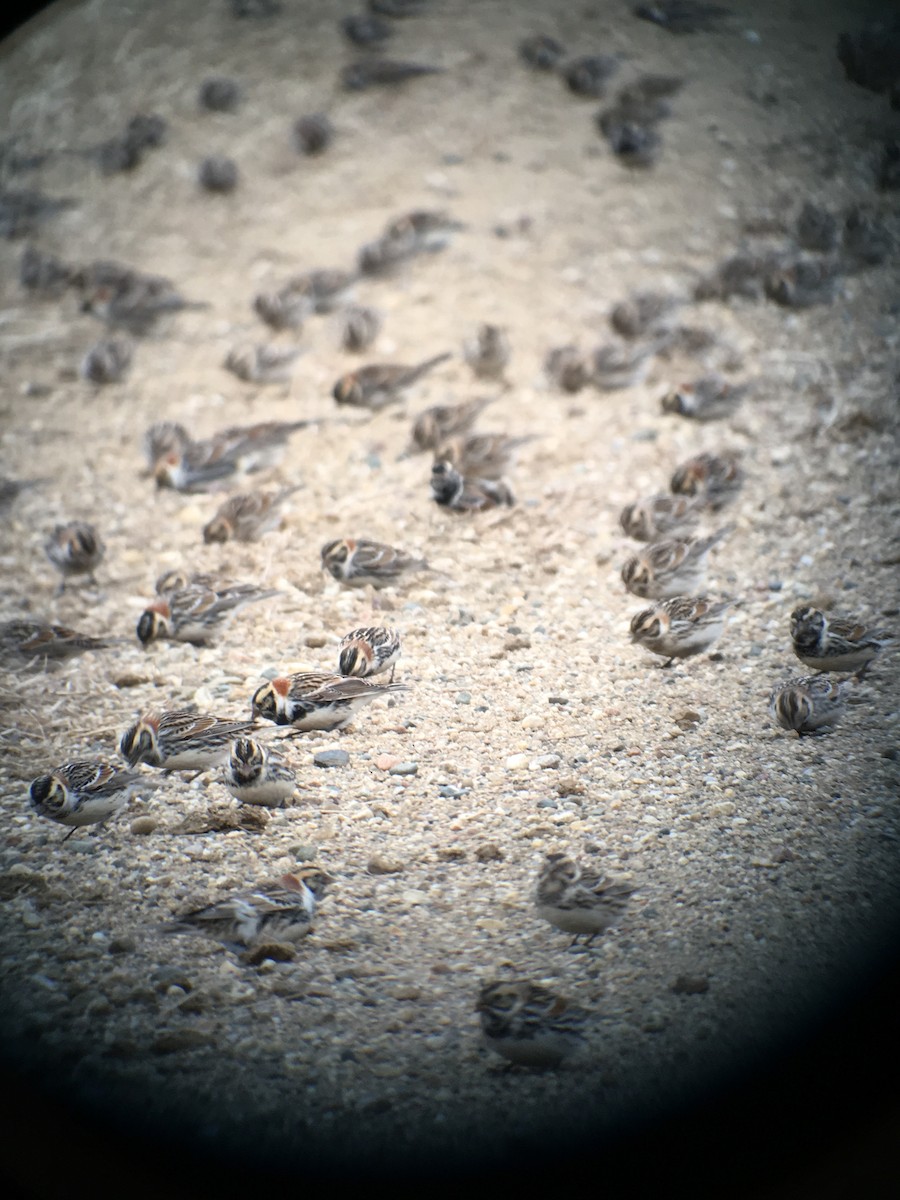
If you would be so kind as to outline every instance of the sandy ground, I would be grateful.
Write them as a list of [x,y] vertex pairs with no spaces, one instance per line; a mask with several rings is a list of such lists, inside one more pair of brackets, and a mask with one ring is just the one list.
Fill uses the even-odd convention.
[[[896,656],[877,665],[833,735],[799,741],[769,723],[765,702],[773,684],[796,670],[786,627],[795,603],[813,601],[897,627],[897,261],[844,278],[833,304],[796,312],[744,300],[683,310],[737,347],[756,390],[729,421],[702,425],[659,414],[659,395],[698,364],[659,359],[642,385],[614,393],[553,391],[540,370],[548,348],[573,341],[588,349],[606,337],[609,306],[642,286],[688,295],[698,277],[741,243],[746,221],[768,213],[787,232],[806,197],[837,210],[864,201],[897,232],[896,203],[871,184],[878,139],[897,127],[884,101],[845,83],[832,51],[838,31],[863,19],[859,4],[757,3],[715,32],[672,38],[609,0],[544,19],[545,5],[443,2],[398,25],[390,52],[446,71],[395,90],[344,94],[335,79],[351,56],[336,27],[349,5],[290,3],[274,19],[235,22],[226,5],[141,4],[91,0],[58,6],[0,49],[0,111],[28,149],[83,149],[116,134],[136,111],[162,114],[169,139],[132,173],[104,178],[87,158],[61,154],[5,183],[78,199],[30,240],[72,262],[111,257],[168,277],[207,308],[183,312],[138,346],[126,381],[100,389],[77,378],[78,361],[103,330],[70,293],[55,302],[29,297],[16,282],[23,240],[2,243],[2,473],[43,480],[10,508],[2,527],[2,618],[33,613],[124,638],[121,646],[45,674],[4,671],[2,923],[7,1037],[67,1095],[132,1108],[206,1146],[246,1138],[259,1152],[319,1153],[327,1163],[387,1163],[437,1153],[449,1164],[556,1147],[562,1131],[611,1130],[763,1057],[876,963],[898,915]],[[56,763],[87,753],[114,757],[118,737],[141,709],[184,704],[239,715],[265,672],[333,668],[340,636],[373,619],[402,629],[404,697],[371,705],[348,732],[298,739],[289,752],[301,779],[298,803],[249,831],[214,775],[149,791],[109,826],[70,839],[28,809],[27,782]],[[413,361],[449,348],[457,354],[384,414],[338,419],[330,385],[355,362],[339,349],[334,317],[310,317],[290,384],[244,385],[221,368],[233,344],[272,338],[250,311],[251,294],[305,268],[347,267],[390,218],[412,208],[446,208],[466,226],[444,252],[416,259],[393,280],[362,280],[356,296],[385,315],[372,360]],[[625,593],[618,571],[633,548],[616,526],[622,504],[665,487],[675,465],[700,449],[741,450],[749,480],[728,516],[737,529],[714,557],[713,590],[740,598],[715,657],[665,670],[627,639],[628,620],[643,604]],[[201,435],[233,423],[320,417],[294,440],[275,478],[301,484],[281,529],[252,546],[204,546],[199,532],[222,498],[158,491],[141,475],[140,436],[152,419],[177,418]],[[314,853],[338,879],[296,961],[251,967],[202,937],[163,938],[157,927],[183,907],[290,868]],[[612,159],[591,120],[598,106],[517,61],[516,42],[530,31],[551,32],[572,52],[621,54],[620,84],[648,71],[685,75],[656,166],[633,173]],[[428,406],[495,392],[483,428],[534,435],[510,475],[517,507],[468,519],[439,510],[429,498],[427,457],[403,457],[411,416]],[[522,974],[573,997],[594,1014],[584,1054],[556,1073],[503,1072],[481,1045],[473,1008],[479,980]],[[216,648],[138,644],[133,629],[161,570],[183,565],[281,588],[281,596],[239,616]],[[536,919],[530,897],[542,855],[555,848],[634,877],[640,889],[626,918],[587,953]],[[431,571],[380,597],[343,590],[319,569],[320,545],[339,536],[370,536],[427,556]],[[60,597],[41,545],[62,517],[95,519],[109,547],[94,587],[74,584]],[[514,349],[506,391],[474,382],[458,348],[482,319],[505,325]],[[328,112],[337,134],[325,155],[303,160],[290,141],[295,117]],[[207,153],[229,153],[242,173],[235,194],[211,197],[196,186],[196,164]],[[245,101],[235,114],[200,113],[197,86],[210,73],[238,79]],[[340,771],[314,767],[314,752],[339,745],[351,758]],[[415,776],[391,776],[375,764],[380,755],[418,764]],[[220,832],[183,833],[213,812]],[[395,860],[391,875],[367,870],[376,856]]]

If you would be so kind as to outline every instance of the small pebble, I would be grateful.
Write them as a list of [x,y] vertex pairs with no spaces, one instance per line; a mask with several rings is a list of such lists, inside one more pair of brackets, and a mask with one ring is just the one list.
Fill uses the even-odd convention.
[[709,989],[709,981],[707,977],[701,976],[692,976],[680,975],[671,986],[671,991],[676,994],[691,995],[706,993]]
[[373,855],[368,861],[366,869],[369,874],[374,875],[380,875],[397,874],[402,872],[405,864],[400,860],[381,855]]
[[400,762],[390,767],[388,771],[389,775],[402,776],[415,776],[418,771],[418,764],[414,762]]
[[199,105],[211,111],[224,112],[233,112],[241,102],[241,89],[235,81],[224,77],[211,77],[202,82],[199,92]]
[[334,129],[328,117],[321,113],[300,117],[295,123],[293,129],[294,144],[298,152],[308,157],[322,152],[330,145],[334,136]]
[[141,816],[134,819],[130,825],[130,832],[135,835],[147,835],[153,833],[159,824],[153,816]]
[[239,175],[237,165],[232,159],[222,156],[209,156],[200,163],[198,174],[198,182],[204,190],[216,193],[228,193],[234,190],[238,183]]

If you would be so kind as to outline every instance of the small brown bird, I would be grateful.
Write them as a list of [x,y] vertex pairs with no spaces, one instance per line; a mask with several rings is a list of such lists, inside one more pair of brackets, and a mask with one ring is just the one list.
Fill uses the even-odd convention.
[[247,343],[233,348],[228,354],[223,366],[242,381],[262,384],[287,381],[292,375],[291,366],[300,353],[299,348]]
[[45,543],[45,551],[50,561],[63,576],[58,590],[60,594],[64,591],[66,580],[81,575],[87,575],[91,583],[95,583],[94,572],[105,555],[105,545],[93,524],[81,521],[75,521],[56,526]]
[[153,469],[157,487],[169,487],[182,492],[202,491],[223,478],[237,474],[248,474],[276,466],[285,452],[287,441],[293,433],[310,425],[309,419],[289,422],[269,421],[249,426],[229,427],[206,439],[195,441],[189,438],[186,443],[179,441],[185,432],[181,426],[164,423],[165,428],[154,427],[155,450],[166,444],[172,445],[155,462]]
[[4,656],[18,655],[25,658],[52,660],[66,660],[88,651],[108,648],[112,644],[112,640],[83,634],[64,626],[33,619],[20,619],[0,623],[0,650]]
[[382,321],[378,312],[373,308],[354,304],[346,307],[340,315],[339,322],[339,338],[342,349],[352,353],[361,353],[370,348],[380,332]]
[[672,475],[669,487],[674,494],[701,497],[706,506],[715,511],[727,504],[742,486],[744,475],[737,455],[732,453],[715,454],[702,453],[681,464]]
[[266,533],[279,528],[282,519],[281,506],[287,498],[298,490],[301,485],[294,485],[277,492],[255,491],[236,495],[223,502],[211,520],[204,526],[203,535],[205,543],[222,543],[232,540],[244,542],[255,542]]
[[726,418],[733,413],[749,389],[748,385],[733,385],[715,372],[676,387],[665,393],[661,400],[662,413],[678,415],[699,421],[708,421]]
[[510,358],[510,345],[508,336],[503,328],[494,324],[482,323],[471,338],[465,340],[463,350],[465,360],[477,379],[502,381]]
[[481,511],[500,506],[514,506],[515,500],[510,488],[504,481],[474,478],[466,478],[447,461],[438,460],[433,463],[431,478],[432,497],[438,505],[456,512],[470,512]]
[[391,86],[400,84],[415,78],[442,73],[444,68],[432,65],[403,61],[372,58],[361,60],[350,64],[341,70],[340,79],[343,89],[347,91],[363,91],[375,86]]
[[267,599],[279,594],[278,589],[262,589],[252,584],[237,583],[214,588],[190,582],[185,587],[167,592],[144,611],[137,625],[137,636],[144,646],[160,638],[206,646],[226,627],[237,613],[248,604]]
[[437,365],[453,356],[448,352],[444,352],[413,366],[386,364],[372,364],[345,374],[334,385],[332,395],[338,404],[367,408],[376,412],[399,399],[402,391],[414,383]]
[[127,374],[132,362],[134,349],[132,341],[125,337],[109,337],[101,340],[88,350],[79,367],[79,374],[87,381],[99,384],[106,384],[118,382]]
[[456,435],[468,433],[480,414],[492,403],[494,398],[478,398],[456,405],[439,405],[430,407],[416,418],[413,425],[410,452],[434,450]]
[[628,591],[639,597],[658,600],[702,595],[706,588],[707,556],[710,550],[733,531],[734,526],[726,526],[710,536],[702,539],[670,539],[651,544],[627,560],[620,573]]
[[398,630],[386,627],[363,627],[349,632],[341,641],[339,648],[339,673],[346,676],[369,677],[385,672],[390,668],[391,673],[389,682],[393,682],[395,667],[401,652],[401,640]]
[[322,547],[321,554],[322,567],[338,581],[352,587],[370,585],[378,589],[399,583],[405,574],[428,568],[426,560],[417,558],[389,545],[365,539],[347,539],[334,540]]
[[442,443],[435,455],[435,460],[447,462],[468,479],[497,480],[503,477],[511,464],[514,451],[520,446],[534,439],[534,435],[512,436],[501,433],[476,434],[463,435]]
[[579,392],[591,380],[590,358],[575,345],[567,345],[551,349],[547,354],[544,361],[544,371],[551,383],[562,390],[571,393]]
[[251,700],[251,716],[254,720],[259,717],[279,725],[291,725],[298,733],[316,730],[331,731],[343,729],[350,724],[359,708],[380,696],[408,691],[407,685],[391,683],[378,684],[353,676],[332,675],[315,672],[301,672],[289,676],[272,679],[258,687]]
[[653,542],[666,537],[683,533],[696,524],[704,504],[700,498],[661,494],[636,501],[624,507],[620,515],[620,525],[625,533],[636,540],[644,542]]

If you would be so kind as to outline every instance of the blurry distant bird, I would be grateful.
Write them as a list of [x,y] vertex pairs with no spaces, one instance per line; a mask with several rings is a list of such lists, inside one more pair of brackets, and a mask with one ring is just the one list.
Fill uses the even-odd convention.
[[364,48],[378,46],[392,36],[393,30],[389,23],[380,19],[376,16],[364,14],[353,14],[341,19],[341,28],[346,38],[354,44]]
[[591,359],[591,384],[603,391],[624,389],[642,382],[649,369],[651,360],[657,348],[655,344],[606,342],[595,349]]
[[223,112],[234,112],[240,104],[242,98],[240,85],[235,81],[226,77],[209,77],[201,83],[198,96],[198,102],[201,107],[210,111]]
[[661,144],[661,137],[652,127],[623,116],[614,109],[603,115],[599,126],[607,140],[611,150],[624,165],[631,167],[645,168],[651,166],[657,160]]
[[644,542],[654,542],[668,537],[682,534],[695,525],[703,508],[702,499],[685,496],[661,494],[639,500],[624,507],[620,515],[620,525],[625,533],[636,540]]
[[381,327],[381,318],[377,311],[370,307],[354,304],[346,307],[339,316],[339,335],[341,347],[348,352],[360,353],[369,349],[377,337]]
[[25,250],[20,261],[19,280],[24,289],[47,296],[59,295],[71,282],[76,269],[50,254],[39,250],[30,244]]
[[605,55],[590,55],[577,58],[566,64],[562,71],[562,75],[570,90],[575,94],[598,99],[605,94],[608,81],[618,71],[620,63],[618,58]]
[[471,337],[465,340],[463,350],[465,360],[477,378],[487,380],[502,380],[510,358],[510,348],[509,339],[504,329],[496,325],[486,323],[482,323]]
[[619,335],[630,340],[640,338],[653,333],[658,333],[666,324],[665,319],[679,303],[677,298],[667,293],[648,291],[639,291],[614,306],[609,317],[611,327]]
[[433,465],[431,475],[431,487],[432,497],[438,505],[456,512],[470,512],[481,511],[501,506],[513,506],[515,501],[512,491],[504,481],[475,478],[466,478],[447,461],[438,459]]
[[227,156],[219,155],[211,155],[203,158],[199,164],[197,177],[200,187],[206,191],[214,193],[226,194],[231,192],[237,187],[240,175],[238,167],[235,161]]
[[402,391],[414,383],[437,365],[452,357],[449,352],[445,352],[412,366],[389,364],[372,364],[347,373],[336,382],[332,390],[332,395],[338,404],[366,408],[377,411],[398,400]]
[[565,54],[565,50],[561,44],[553,38],[546,35],[537,34],[526,37],[519,43],[519,56],[526,64],[537,70],[550,71],[556,68]]
[[480,414],[493,402],[493,398],[477,398],[457,405],[439,405],[430,407],[419,415],[413,423],[411,443],[411,451],[435,450],[454,435],[468,433]]
[[323,546],[321,550],[322,568],[340,582],[352,587],[370,585],[377,588],[398,584],[406,574],[427,568],[427,562],[392,546],[366,539],[345,538],[332,541]]
[[297,347],[245,343],[232,349],[228,354],[223,366],[238,378],[246,382],[262,383],[284,382],[292,376],[291,365],[301,352]]
[[689,34],[714,28],[718,21],[729,14],[729,10],[719,5],[700,3],[695,0],[657,0],[657,3],[637,5],[634,9],[634,15],[641,19],[651,22],[674,34]]
[[436,460],[448,463],[468,479],[497,480],[505,474],[511,463],[514,450],[532,440],[535,435],[514,436],[501,433],[468,433],[441,443],[435,454]]
[[550,853],[546,857],[539,875],[535,892],[535,905],[539,917],[563,932],[573,935],[573,946],[581,935],[586,937],[585,946],[589,945],[597,935],[604,932],[618,920],[627,908],[636,887],[624,878],[617,879],[585,871],[581,865],[562,853]]
[[544,371],[550,381],[564,391],[572,393],[578,392],[590,381],[591,373],[589,357],[573,344],[552,349],[547,354],[544,361]]
[[366,275],[388,275],[417,254],[440,251],[448,244],[452,234],[464,228],[463,224],[441,210],[413,210],[390,220],[379,238],[363,246],[359,251],[358,264],[360,272]]
[[796,221],[795,232],[798,245],[803,249],[815,252],[825,253],[836,249],[840,240],[840,230],[838,220],[834,214],[810,201],[806,200]]
[[742,485],[744,476],[738,456],[732,453],[715,454],[706,452],[698,455],[681,464],[673,473],[670,484],[671,491],[678,495],[701,497],[704,503],[714,511],[722,507],[731,500]]
[[507,981],[489,981],[480,988],[476,1008],[479,1014],[483,1039],[488,1048],[515,1065],[536,1070],[554,1069],[566,1058],[575,1054],[584,1045],[584,1031],[590,1017],[586,1010],[546,988],[522,979]]
[[293,128],[294,144],[299,153],[308,156],[313,156],[322,153],[330,145],[334,138],[334,128],[328,117],[322,113],[315,113],[302,116],[295,121]]
[[76,207],[78,203],[75,199],[63,197],[52,197],[35,190],[15,189],[0,186],[0,238],[11,239],[27,236],[35,233],[41,224],[61,212]]
[[327,268],[308,271],[292,276],[281,290],[293,297],[306,299],[310,312],[322,314],[334,311],[347,300],[358,277],[357,273],[335,268]]
[[126,337],[109,337],[101,340],[89,349],[80,365],[79,372],[84,379],[97,384],[105,384],[118,382],[128,373],[133,357],[133,342]]
[[257,293],[253,298],[252,305],[254,312],[271,328],[277,331],[288,329],[298,333],[302,328],[304,321],[310,312],[310,303],[305,295],[298,295],[285,288]]
[[161,276],[148,275],[127,266],[101,260],[79,270],[72,279],[83,295],[82,309],[101,319],[110,326],[123,328],[135,336],[145,336],[151,332],[159,319],[165,315],[182,310],[209,307],[206,303],[185,300],[169,280]]
[[341,72],[340,78],[343,89],[347,91],[361,91],[376,86],[394,86],[415,78],[443,73],[444,68],[420,63],[373,58],[360,60],[345,67]]
[[82,634],[68,627],[34,619],[19,619],[0,623],[0,652],[4,657],[18,655],[25,658],[50,661],[65,660],[89,651],[108,648],[112,643],[109,639]]
[[748,385],[733,385],[718,374],[708,374],[691,382],[682,384],[666,392],[661,399],[661,408],[664,413],[679,415],[700,421],[721,419],[731,415],[749,390]]
[[[157,458],[153,471],[157,486],[188,492],[206,490],[220,480],[236,473],[251,473],[277,465],[284,453],[288,439],[295,432],[310,425],[308,419],[291,422],[266,422],[244,427],[230,427],[206,439],[179,444],[175,442]],[[174,424],[173,429],[177,431],[181,428]],[[163,423],[164,428],[172,423]]]
[[831,302],[834,296],[838,275],[836,264],[824,259],[797,259],[772,271],[765,277],[764,286],[766,297],[784,307],[801,309]]
[[299,489],[299,484],[276,492],[255,491],[232,496],[221,505],[211,520],[204,526],[203,533],[204,541],[208,543],[223,542],[234,540],[245,542],[256,541],[267,532],[277,529],[282,522],[281,506],[287,498]]
[[105,555],[105,544],[93,524],[81,521],[75,521],[56,526],[45,543],[45,551],[51,562],[62,575],[59,592],[63,591],[67,580],[80,575],[87,575],[91,583],[95,582],[94,573]]

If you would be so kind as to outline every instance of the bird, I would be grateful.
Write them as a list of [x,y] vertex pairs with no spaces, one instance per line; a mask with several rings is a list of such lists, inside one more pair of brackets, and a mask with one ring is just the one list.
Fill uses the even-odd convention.
[[48,297],[60,295],[72,282],[77,269],[59,259],[54,255],[38,250],[34,245],[28,245],[25,250],[20,261],[19,278],[20,285],[28,291],[37,292]]
[[481,397],[455,405],[438,405],[430,407],[421,413],[413,423],[409,454],[418,451],[435,450],[455,435],[468,433],[481,413],[494,401],[493,397],[485,398]]
[[202,81],[199,89],[198,98],[199,106],[210,111],[223,112],[234,112],[239,106],[242,99],[242,92],[240,86],[235,80],[225,77],[210,77]]
[[609,315],[610,327],[620,336],[631,340],[658,333],[666,328],[665,319],[679,303],[676,297],[668,293],[652,291],[638,291],[626,299],[615,304]]
[[143,645],[162,638],[205,646],[222,631],[238,611],[247,605],[279,594],[278,589],[264,589],[249,583],[236,583],[211,587],[193,583],[166,593],[144,610],[137,625],[137,637]]
[[228,194],[235,190],[240,180],[240,172],[236,162],[232,158],[221,155],[210,155],[205,157],[200,161],[197,172],[197,180],[200,187],[205,191],[216,194]]
[[256,293],[252,302],[252,309],[260,319],[271,328],[277,331],[288,330],[298,333],[302,330],[305,319],[310,313],[310,303],[306,295],[294,293],[284,288]]
[[291,366],[301,352],[298,348],[261,344],[246,343],[230,349],[223,366],[241,381],[262,384],[287,381],[292,375]]
[[727,504],[742,486],[744,477],[738,456],[731,453],[702,453],[681,464],[673,473],[670,483],[670,489],[674,494],[701,498],[706,506],[715,511]]
[[703,508],[702,500],[695,497],[665,494],[657,494],[625,505],[620,514],[619,522],[626,535],[642,542],[652,542],[684,533],[695,525]]
[[852,684],[852,678],[833,680],[823,673],[814,676],[789,680],[776,685],[770,696],[769,711],[772,718],[784,729],[797,732],[798,736],[825,733],[841,719]]
[[133,359],[133,343],[128,337],[111,337],[100,340],[87,351],[79,367],[79,374],[87,381],[99,384],[117,383],[128,373]]
[[412,210],[390,220],[379,238],[364,245],[358,253],[357,264],[361,274],[372,276],[390,275],[401,265],[418,254],[437,252],[448,245],[452,234],[464,228],[463,224],[442,210]]
[[704,590],[706,581],[706,559],[710,550],[734,530],[734,525],[729,525],[702,539],[669,539],[651,544],[637,554],[629,558],[622,568],[621,577],[628,591],[640,597],[659,600],[700,594]]
[[340,74],[341,87],[346,91],[363,91],[375,86],[392,86],[420,77],[443,73],[444,67],[407,61],[373,58],[359,60],[344,67]]
[[588,1014],[584,1009],[550,990],[524,979],[520,980],[486,982],[480,989],[476,1005],[486,1046],[513,1064],[536,1069],[554,1068],[582,1046]]
[[534,439],[534,435],[513,436],[501,433],[468,433],[441,443],[435,454],[435,460],[448,463],[467,479],[499,480],[509,467],[516,449]]
[[282,520],[281,507],[290,496],[300,489],[300,485],[294,485],[273,493],[260,490],[234,495],[223,502],[209,522],[203,527],[203,538],[206,543],[222,543],[232,540],[244,542],[254,542],[266,533],[279,528]]
[[502,327],[488,323],[483,323],[478,326],[473,335],[465,340],[463,346],[463,357],[477,379],[502,381],[510,358],[510,345],[508,335]]
[[634,386],[643,380],[649,368],[651,359],[657,347],[653,344],[606,342],[595,349],[591,357],[590,382],[602,391],[618,390]]
[[603,874],[585,874],[582,866],[564,854],[556,852],[546,856],[538,877],[535,893],[535,902],[538,916],[560,930],[573,935],[572,947],[581,935],[586,936],[585,946],[590,945],[596,935],[610,927],[624,912],[635,889],[628,880],[609,878]]
[[0,649],[4,656],[16,654],[24,657],[51,660],[65,660],[89,651],[109,648],[114,643],[110,639],[83,634],[65,626],[34,619],[16,619],[0,624]]
[[341,313],[339,319],[339,338],[342,349],[354,353],[361,353],[369,349],[376,339],[381,328],[381,317],[375,309],[367,306],[353,304],[346,307]]
[[172,933],[199,932],[230,945],[249,947],[265,942],[296,943],[310,933],[318,901],[333,878],[319,867],[309,864],[293,872],[207,905],[181,914],[171,923],[163,927],[163,931]]
[[669,390],[661,397],[661,408],[663,413],[678,415],[700,421],[707,421],[725,418],[733,413],[748,390],[748,385],[733,385],[715,372]]
[[830,260],[821,258],[799,258],[792,261],[781,264],[766,275],[763,282],[766,297],[783,307],[795,309],[804,309],[822,304],[830,304],[834,297],[838,278],[838,266]]
[[605,137],[612,151],[623,165],[634,168],[644,168],[652,166],[658,158],[661,145],[661,137],[652,125],[638,121],[624,113],[619,108],[614,108],[602,114],[598,121],[598,126]]
[[400,399],[400,393],[436,366],[453,356],[448,352],[444,352],[413,366],[390,364],[371,364],[342,375],[334,385],[332,391],[333,397],[338,404],[367,408],[375,412]]
[[438,505],[456,512],[468,512],[481,511],[500,506],[513,506],[516,500],[509,486],[501,480],[466,478],[447,460],[435,460],[431,474],[431,489],[432,497]]
[[821,672],[841,671],[862,677],[879,654],[894,641],[896,636],[891,631],[880,628],[869,629],[865,624],[844,618],[829,616],[817,608],[806,606],[793,610],[790,620],[790,632],[794,653],[804,665]]
[[355,629],[343,637],[340,643],[338,671],[342,676],[371,677],[391,669],[390,682],[394,680],[395,667],[401,652],[401,640],[397,629],[385,627],[364,627]]
[[724,629],[725,615],[732,601],[713,602],[705,597],[680,596],[662,601],[636,614],[630,622],[631,641],[668,660],[662,666],[667,667],[677,658],[685,658],[704,653],[718,640]]
[[334,268],[320,268],[292,276],[283,287],[282,291],[294,297],[305,299],[310,312],[321,314],[333,312],[348,299],[358,278],[358,272]]
[[77,828],[106,821],[123,808],[136,789],[148,781],[138,772],[124,770],[101,761],[91,760],[72,760],[54,768],[48,773],[35,779],[30,785],[29,796],[31,807],[41,816],[72,828],[64,840],[73,835]]
[[146,712],[124,732],[120,740],[119,751],[131,768],[142,762],[158,769],[201,772],[218,765],[226,759],[234,740],[252,732],[256,727],[254,722],[197,713],[191,709]]
[[571,393],[579,392],[590,381],[591,369],[588,356],[575,345],[567,345],[550,349],[544,360],[543,369],[549,381],[562,390]]
[[179,568],[175,568],[163,572],[157,579],[154,586],[155,595],[165,597],[174,592],[190,587],[220,591],[232,586],[232,581],[224,579],[211,573],[189,573]]
[[635,7],[633,11],[636,17],[653,23],[673,34],[689,34],[714,28],[718,21],[729,15],[729,10],[723,6],[696,2],[696,0],[657,0],[652,4],[642,4]]
[[259,717],[279,725],[291,725],[296,732],[341,730],[351,723],[359,708],[380,696],[408,690],[407,685],[394,683],[378,684],[353,676],[334,675],[316,672],[302,672],[269,680],[256,689],[251,700],[251,715],[254,720]]
[[78,271],[73,277],[73,283],[83,292],[82,311],[97,317],[111,327],[124,329],[137,338],[151,333],[161,317],[187,309],[207,308],[206,302],[187,301],[177,290],[172,282],[164,277],[145,274],[133,268],[102,259]]
[[547,35],[536,34],[528,36],[519,43],[518,52],[520,57],[528,66],[541,71],[552,71],[558,66],[565,54],[565,49],[557,40]]
[[334,138],[334,127],[325,113],[312,113],[300,117],[294,122],[293,131],[294,144],[298,152],[306,156],[312,156],[322,153],[330,145]]
[[399,583],[405,574],[428,568],[427,560],[408,554],[404,551],[386,544],[366,539],[345,538],[334,540],[324,545],[321,550],[322,568],[340,582],[352,587],[369,585],[379,588]]
[[105,544],[93,524],[82,521],[73,521],[55,526],[45,543],[45,551],[51,563],[60,572],[62,579],[58,590],[60,594],[64,591],[67,580],[82,575],[87,575],[91,583],[95,582],[94,574],[105,554]]
[[272,421],[241,427],[230,427],[204,440],[190,440],[180,448],[173,448],[162,454],[154,464],[153,471],[157,487],[169,487],[182,492],[204,491],[221,480],[235,474],[247,474],[276,466],[284,453],[288,439],[295,432],[312,424],[309,419],[288,422]]
[[182,452],[191,442],[191,438],[186,428],[179,422],[168,420],[153,422],[146,430],[142,439],[142,450],[149,472],[152,473],[158,462],[167,455]]
[[295,792],[297,784],[295,772],[279,757],[261,743],[247,737],[240,737],[232,743],[229,759],[224,768],[224,784],[239,802],[281,809]]
[[354,44],[363,48],[376,47],[381,43],[387,40],[392,36],[393,30],[389,23],[380,19],[376,16],[367,14],[352,14],[342,19],[340,23],[341,29],[347,39]]
[[570,91],[577,95],[593,98],[600,98],[605,95],[608,81],[619,70],[620,62],[618,58],[607,55],[586,55],[572,60],[562,68],[562,76]]

